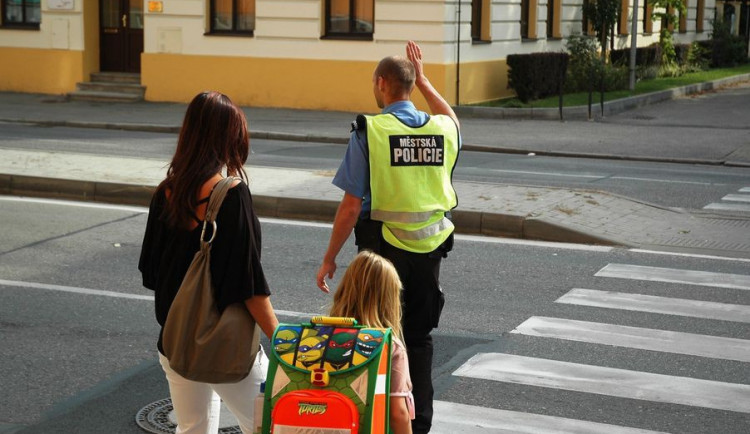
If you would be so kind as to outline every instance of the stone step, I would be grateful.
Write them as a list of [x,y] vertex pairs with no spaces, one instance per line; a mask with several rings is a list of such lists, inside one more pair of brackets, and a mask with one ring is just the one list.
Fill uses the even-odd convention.
[[86,91],[110,93],[117,93],[138,95],[143,98],[145,91],[145,87],[138,84],[134,84],[115,82],[90,82],[83,82],[77,83],[77,91]]
[[82,90],[78,90],[67,94],[71,100],[80,101],[111,102],[137,102],[143,100],[143,96],[134,94],[93,91]]
[[91,82],[115,82],[120,83],[141,84],[141,75],[137,73],[109,72],[98,72],[94,73],[91,73]]

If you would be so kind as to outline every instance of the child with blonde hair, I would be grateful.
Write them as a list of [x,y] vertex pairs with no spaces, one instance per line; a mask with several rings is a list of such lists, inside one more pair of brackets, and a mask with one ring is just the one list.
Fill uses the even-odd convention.
[[361,324],[378,328],[391,328],[394,337],[391,358],[390,412],[390,427],[394,434],[412,433],[411,421],[414,417],[414,407],[411,382],[406,351],[403,341],[401,322],[401,303],[400,294],[402,285],[396,270],[389,260],[369,251],[362,251],[356,256],[347,269],[336,291],[329,315],[337,317],[353,317]]

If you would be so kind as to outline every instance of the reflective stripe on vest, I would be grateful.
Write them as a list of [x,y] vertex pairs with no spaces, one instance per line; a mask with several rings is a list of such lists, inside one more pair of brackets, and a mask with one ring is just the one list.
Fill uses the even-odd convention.
[[452,172],[458,156],[458,133],[456,125],[450,117],[442,115],[432,116],[425,125],[415,128],[408,127],[392,114],[366,116],[372,202],[370,218],[383,222],[382,236],[390,244],[407,251],[425,253],[433,251],[449,237],[455,227],[444,215],[457,205],[457,198],[451,182]]
[[417,230],[409,231],[400,229],[393,227],[389,227],[390,232],[395,236],[401,240],[412,240],[414,241],[426,239],[435,236],[448,229],[452,229],[454,227],[451,221],[444,217],[442,219],[435,223]]
[[370,214],[371,215],[371,219],[381,221],[387,221],[403,223],[419,223],[427,220],[435,214],[438,210],[422,212],[402,212],[378,210],[372,210]]

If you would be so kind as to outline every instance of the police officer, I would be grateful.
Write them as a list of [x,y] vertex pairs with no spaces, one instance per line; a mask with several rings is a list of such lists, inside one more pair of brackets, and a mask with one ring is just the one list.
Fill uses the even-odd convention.
[[[450,212],[458,203],[451,181],[460,146],[459,123],[454,111],[424,75],[421,48],[411,40],[406,47],[407,57],[391,56],[380,61],[373,74],[373,90],[375,99],[382,113],[374,116],[357,116],[345,157],[332,183],[345,191],[337,212],[328,247],[317,275],[317,285],[323,292],[330,292],[325,277],[332,278],[336,269],[336,256],[354,229],[358,250],[371,250],[389,259],[397,269],[403,285],[403,326],[415,399],[416,417],[412,422],[413,433],[427,433],[431,429],[433,392],[431,376],[433,349],[431,330],[437,327],[444,301],[439,281],[440,262],[451,249],[453,242],[453,225],[450,220]],[[417,110],[409,98],[415,85],[424,97],[433,115]]]

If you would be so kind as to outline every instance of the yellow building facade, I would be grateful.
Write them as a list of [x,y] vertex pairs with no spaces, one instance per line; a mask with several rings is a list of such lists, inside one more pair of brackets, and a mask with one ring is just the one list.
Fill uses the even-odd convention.
[[[0,90],[60,94],[72,92],[78,82],[88,81],[91,73],[102,71],[138,72],[147,100],[187,102],[199,91],[210,89],[222,91],[241,105],[351,111],[373,111],[372,70],[381,57],[404,53],[405,41],[414,40],[422,45],[427,76],[451,104],[470,104],[513,95],[507,84],[506,56],[513,54],[565,50],[565,38],[584,29],[581,0],[429,0],[96,0],[0,0],[3,6],[0,39]],[[686,0],[688,8],[679,32],[674,32],[677,43],[707,38],[715,6],[714,0]],[[648,23],[644,0],[639,1],[637,45],[646,46],[658,40],[659,23]],[[623,20],[615,42],[616,48],[629,47],[633,0],[622,0]]]

